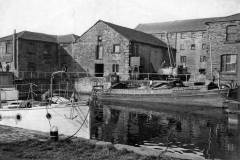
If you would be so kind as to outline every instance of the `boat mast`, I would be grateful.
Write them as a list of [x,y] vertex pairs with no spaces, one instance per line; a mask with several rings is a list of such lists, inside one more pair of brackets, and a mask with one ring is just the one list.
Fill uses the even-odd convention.
[[168,53],[170,62],[170,66],[173,67],[171,55],[170,50],[170,48],[168,36],[168,32],[166,32],[166,37],[167,43]]

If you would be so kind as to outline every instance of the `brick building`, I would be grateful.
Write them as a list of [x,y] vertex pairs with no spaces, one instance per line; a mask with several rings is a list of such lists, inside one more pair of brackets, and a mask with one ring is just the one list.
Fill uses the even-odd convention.
[[[156,73],[163,63],[166,65],[169,65],[169,58],[166,44],[152,35],[148,34],[138,31],[113,24],[105,21],[99,20],[88,30],[79,38],[78,42],[74,44],[73,51],[73,55],[74,59],[77,63],[76,64],[80,65],[84,71],[99,77],[106,76],[113,73],[120,75],[120,78],[123,80],[129,79],[129,73],[135,69],[139,69],[143,73]],[[138,58],[138,57],[140,57],[140,62]],[[135,65],[138,68],[134,68]]]
[[240,49],[240,14],[236,14],[234,15],[218,19],[216,20],[207,22],[209,37],[210,41],[209,42],[210,48],[209,53],[209,57],[211,57],[212,61],[208,63],[208,69],[207,73],[211,76],[217,76],[215,72],[220,72],[220,79],[223,81],[228,81],[228,82],[232,80],[238,83],[239,85],[240,81],[240,55],[239,57]]
[[74,35],[65,35],[61,36],[51,35],[40,33],[25,31],[21,32],[15,34],[0,38],[0,69],[3,71],[7,71],[14,72],[17,79],[36,78],[41,78],[45,75],[41,75],[41,72],[52,72],[61,69],[63,64],[64,64],[68,57],[69,56],[65,56],[65,52],[69,49],[63,46],[66,45],[71,46],[76,40],[78,36]]

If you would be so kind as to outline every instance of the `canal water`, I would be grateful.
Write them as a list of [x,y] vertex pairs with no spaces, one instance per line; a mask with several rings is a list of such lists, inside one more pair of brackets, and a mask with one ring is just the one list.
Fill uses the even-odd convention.
[[240,126],[239,122],[240,118],[239,114],[227,114],[221,109],[200,109],[197,111],[192,112],[190,107],[188,112],[186,110],[182,111],[162,110],[160,105],[157,110],[150,109],[133,108],[129,106],[109,105],[104,105],[99,103],[90,109],[90,117],[91,121],[90,126],[90,138],[100,140],[116,143],[126,144],[134,146],[142,146],[172,153],[175,153],[187,156],[196,157],[200,157],[204,159],[240,160]]
[[[142,146],[185,156],[189,156],[198,158],[207,159],[236,160],[240,159],[240,115],[236,114],[226,114],[223,109],[196,108],[192,107],[180,108],[176,106],[168,106],[162,105],[154,106],[151,104],[145,107],[137,106],[131,103],[126,104],[116,103],[107,103],[97,102],[90,106],[79,106],[73,110],[71,107],[50,109],[48,111],[52,117],[48,120],[46,117],[46,109],[29,109],[18,111],[8,111],[0,110],[1,119],[0,124],[42,131],[49,132],[49,120],[52,125],[56,125],[59,129],[60,134],[71,135],[75,134],[76,136],[110,142],[130,145],[138,147]],[[17,121],[16,116],[21,114],[21,119]]]

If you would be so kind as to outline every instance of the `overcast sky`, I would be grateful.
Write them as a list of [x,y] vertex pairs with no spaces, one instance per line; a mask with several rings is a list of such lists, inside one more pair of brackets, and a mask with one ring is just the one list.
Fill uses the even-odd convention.
[[80,35],[90,27],[98,20],[100,19],[130,28],[134,28],[137,24],[142,23],[158,22],[185,19],[189,19],[210,17],[227,16],[233,14],[240,13],[240,0],[0,0],[0,37],[11,34],[15,28],[17,32],[25,30],[47,33],[48,34],[58,34],[58,35],[74,33]]

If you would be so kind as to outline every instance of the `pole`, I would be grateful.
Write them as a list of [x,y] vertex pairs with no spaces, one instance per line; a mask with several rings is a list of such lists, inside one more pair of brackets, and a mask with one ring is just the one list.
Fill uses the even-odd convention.
[[213,69],[212,56],[212,50],[211,39],[211,35],[209,33],[209,28],[208,31],[208,37],[209,45],[209,49],[210,63],[210,67],[211,79],[213,79]]
[[0,90],[0,108],[2,108],[1,103],[1,87]]

